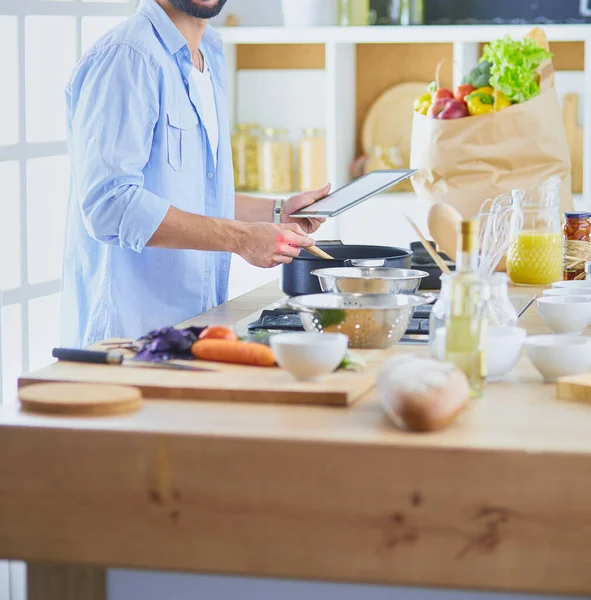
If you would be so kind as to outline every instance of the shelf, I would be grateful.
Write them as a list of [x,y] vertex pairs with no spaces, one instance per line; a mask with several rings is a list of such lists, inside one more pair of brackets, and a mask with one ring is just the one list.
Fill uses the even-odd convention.
[[[419,26],[319,27],[298,28],[278,27],[222,27],[217,30],[222,36],[225,42],[231,44],[306,44],[329,43],[369,44],[384,43],[471,43],[486,42],[506,34],[516,38],[522,37],[532,29],[535,25],[450,25],[448,26]],[[591,27],[587,25],[542,25],[550,41],[559,42],[570,42],[591,40]]]

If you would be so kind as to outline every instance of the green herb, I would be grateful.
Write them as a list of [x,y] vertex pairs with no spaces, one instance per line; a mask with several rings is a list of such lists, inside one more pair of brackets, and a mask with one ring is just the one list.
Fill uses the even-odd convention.
[[551,58],[552,54],[539,46],[534,40],[527,38],[517,41],[508,36],[486,45],[483,52],[483,59],[491,63],[490,72],[490,85],[501,92],[513,102],[523,102],[538,95],[540,88],[536,71],[542,62]]
[[346,311],[339,309],[318,309],[317,312],[317,318],[320,325],[323,329],[325,329],[331,326],[336,325],[343,323],[346,317]]
[[364,370],[366,365],[364,358],[360,355],[349,351],[344,357],[339,369],[352,371],[359,372]]

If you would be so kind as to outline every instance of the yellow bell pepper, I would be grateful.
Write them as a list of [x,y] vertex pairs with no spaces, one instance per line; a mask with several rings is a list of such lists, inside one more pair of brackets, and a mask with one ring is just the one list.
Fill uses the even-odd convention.
[[414,110],[419,113],[423,115],[427,115],[428,110],[432,103],[432,93],[426,93],[418,98],[414,103]]
[[467,96],[465,100],[467,104],[469,113],[474,116],[488,114],[500,111],[512,105],[511,102],[505,95],[489,86],[487,86],[476,90]]

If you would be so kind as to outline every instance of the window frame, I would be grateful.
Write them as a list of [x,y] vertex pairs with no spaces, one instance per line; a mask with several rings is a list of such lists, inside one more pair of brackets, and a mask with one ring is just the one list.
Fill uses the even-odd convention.
[[[11,145],[0,145],[0,162],[11,161],[17,162],[19,167],[19,198],[20,260],[21,286],[0,292],[0,307],[18,304],[21,308],[21,331],[22,341],[21,372],[29,371],[30,344],[29,317],[29,302],[61,292],[61,279],[32,284],[28,280],[27,195],[26,167],[28,159],[43,158],[67,155],[67,145],[65,140],[50,142],[26,142],[26,121],[25,46],[25,19],[29,16],[67,16],[75,18],[76,46],[75,54],[76,60],[80,59],[82,43],[82,18],[91,16],[126,17],[134,13],[139,0],[126,0],[122,2],[86,2],[82,0],[3,0],[0,4],[0,16],[16,16],[17,36],[18,85],[18,142]],[[2,374],[2,348],[0,339],[0,405],[3,399]],[[10,256],[2,259],[9,260]]]

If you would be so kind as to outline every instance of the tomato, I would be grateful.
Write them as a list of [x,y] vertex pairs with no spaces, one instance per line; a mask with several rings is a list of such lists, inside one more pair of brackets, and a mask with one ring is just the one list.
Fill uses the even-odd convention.
[[434,93],[433,98],[433,103],[434,103],[438,100],[446,98],[453,98],[453,93],[450,89],[446,88],[440,88]]
[[199,336],[199,340],[208,339],[218,339],[230,341],[237,341],[238,337],[235,332],[230,329],[226,327],[220,326],[211,326],[203,330]]
[[457,87],[454,93],[454,98],[459,101],[464,101],[466,96],[473,92],[476,88],[470,84],[462,84]]

